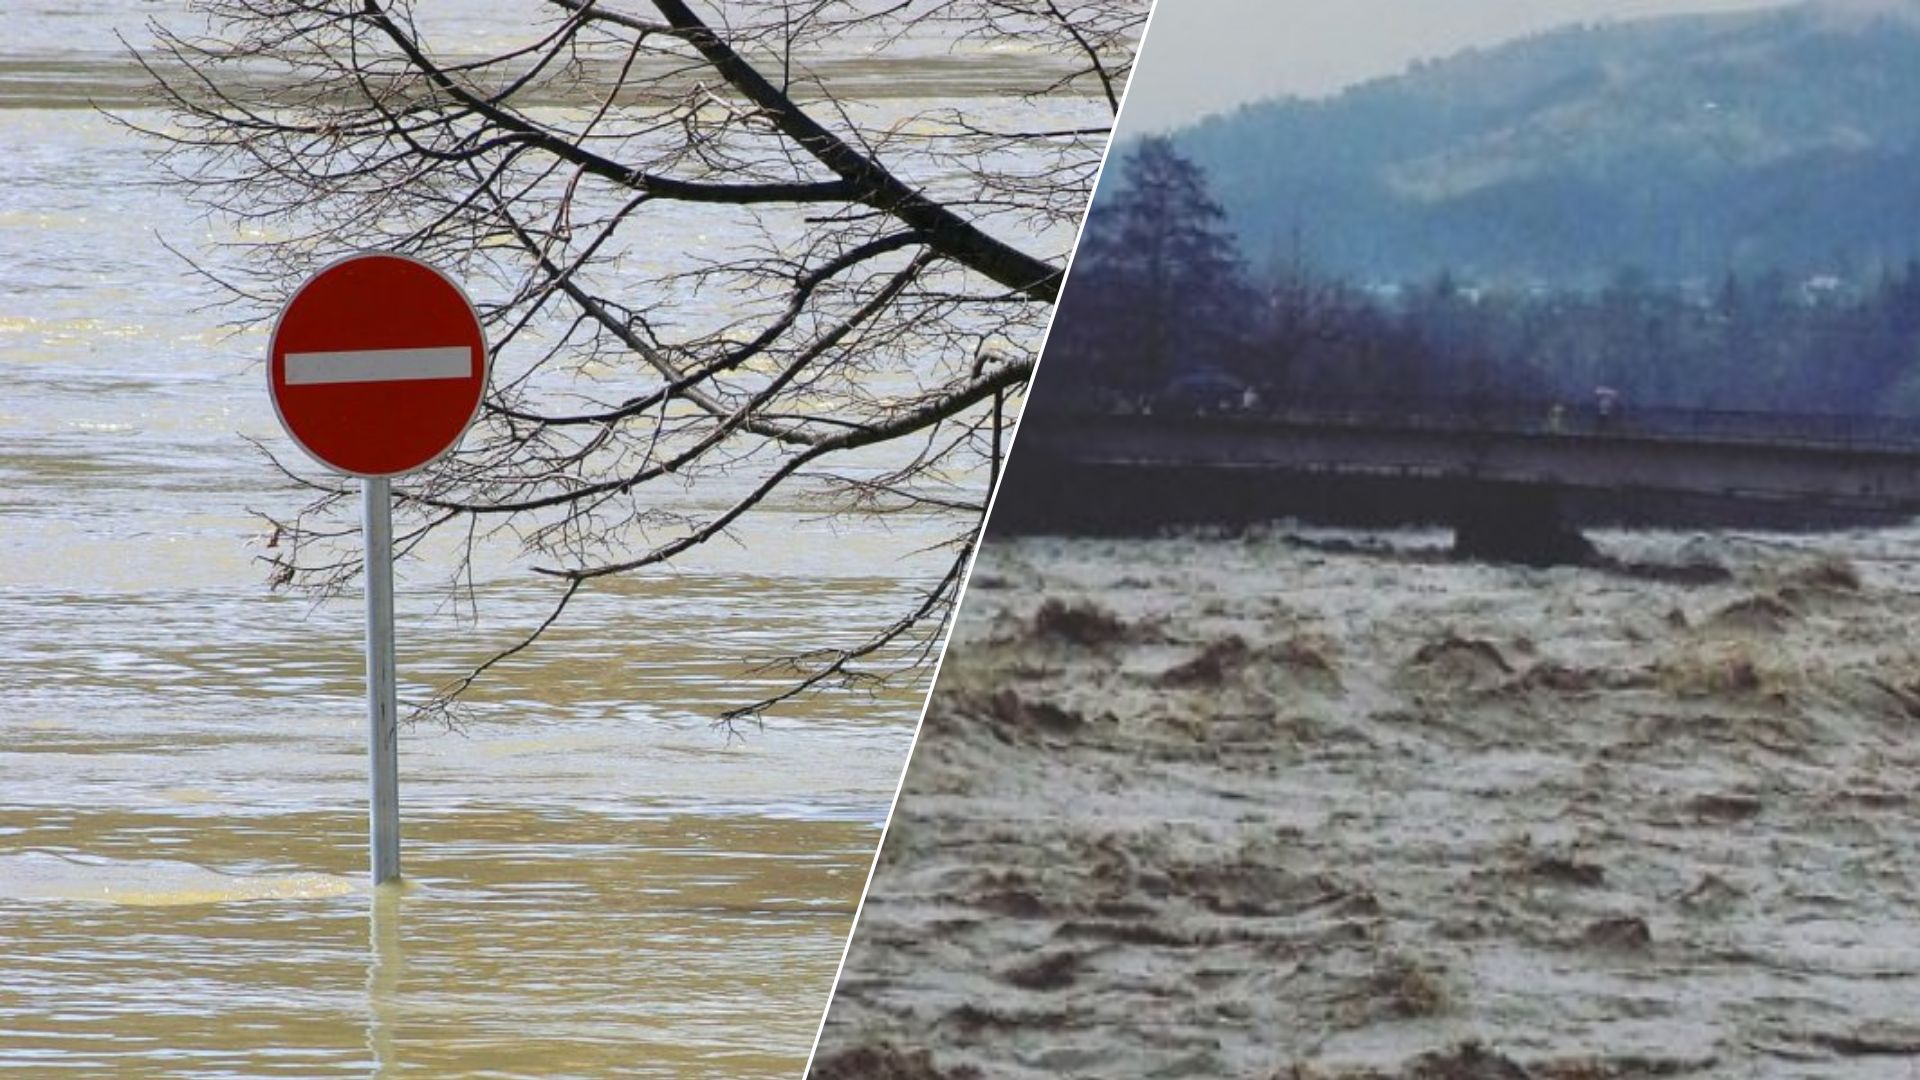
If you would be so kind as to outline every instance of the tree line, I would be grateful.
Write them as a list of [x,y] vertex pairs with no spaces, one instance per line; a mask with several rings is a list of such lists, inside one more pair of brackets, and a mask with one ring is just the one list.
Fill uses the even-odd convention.
[[1200,169],[1163,136],[1132,146],[1097,196],[1049,344],[1046,386],[1035,404],[1140,408],[1274,408],[1389,398],[1435,401],[1588,401],[1603,387],[1627,405],[1804,413],[1920,415],[1920,259],[1846,277],[1727,273],[1716,282],[1666,282],[1625,266],[1599,289],[1480,285],[1445,273],[1412,283],[1344,281],[1309,264],[1297,239],[1252,268]]

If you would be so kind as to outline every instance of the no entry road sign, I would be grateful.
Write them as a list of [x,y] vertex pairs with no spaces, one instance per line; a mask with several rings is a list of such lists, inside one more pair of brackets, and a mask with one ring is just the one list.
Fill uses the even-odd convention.
[[409,257],[384,252],[349,256],[322,269],[296,292],[276,322],[269,348],[269,391],[282,424],[297,444],[320,463],[341,472],[364,477],[390,477],[423,467],[455,446],[477,413],[486,386],[488,362],[484,334],[472,305],[458,285],[431,266]]
[[356,255],[328,265],[298,289],[277,321],[269,343],[268,381],[271,399],[284,427],[300,447],[325,466],[362,478],[367,614],[367,688],[369,728],[369,833],[372,874],[375,885],[399,879],[398,756],[390,477],[420,468],[454,447],[473,420],[485,392],[488,368],[485,340],[477,315],[459,285],[423,262],[389,252]]

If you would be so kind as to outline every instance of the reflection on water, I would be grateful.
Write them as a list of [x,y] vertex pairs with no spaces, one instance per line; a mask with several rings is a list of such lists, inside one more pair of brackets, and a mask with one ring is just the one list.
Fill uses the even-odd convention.
[[402,904],[408,885],[391,882],[374,889],[369,921],[370,950],[367,980],[368,1002],[367,1047],[374,1066],[373,1076],[384,1077],[397,1073],[401,1059],[395,1051],[395,1035],[399,998],[398,991],[404,974],[405,954],[401,932]]
[[[163,594],[0,588],[0,640],[22,662],[5,668],[0,740],[0,955],[8,957],[0,1010],[0,1067],[54,1065],[119,1074],[363,1074],[382,1064],[440,1075],[487,1067],[518,1075],[791,1075],[806,1050],[904,747],[911,702],[881,700],[871,715],[815,704],[731,744],[708,726],[714,703],[748,676],[727,664],[764,609],[806,614],[802,583],[763,587],[723,610],[718,578],[665,587],[652,603],[589,605],[568,632],[569,658],[526,668],[488,688],[497,709],[461,733],[408,730],[401,755],[406,894],[370,897],[365,884],[364,750],[354,604],[321,607],[259,595],[251,582]],[[472,643],[431,633],[451,624],[418,613],[402,657],[416,684]],[[816,618],[882,587],[855,579],[838,592],[814,583]]]
[[[484,1067],[506,1075],[791,1075],[804,1054],[874,835],[866,823],[697,814],[615,816],[543,807],[413,814],[408,820],[411,881],[370,891],[363,880],[365,818],[358,812],[298,812],[262,819],[106,811],[0,812],[0,828],[16,852],[0,864],[0,954],[7,957],[6,993],[0,994],[0,1068],[44,1063],[127,1076],[172,1075],[183,1068],[211,1075],[458,1074]],[[275,873],[267,865],[319,867],[305,873]]]

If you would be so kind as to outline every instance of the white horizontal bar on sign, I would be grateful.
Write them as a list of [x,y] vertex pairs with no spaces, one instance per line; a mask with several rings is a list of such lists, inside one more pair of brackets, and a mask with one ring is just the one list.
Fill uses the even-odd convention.
[[307,385],[437,379],[464,379],[472,376],[472,349],[466,346],[288,353],[285,359],[285,382],[289,385]]

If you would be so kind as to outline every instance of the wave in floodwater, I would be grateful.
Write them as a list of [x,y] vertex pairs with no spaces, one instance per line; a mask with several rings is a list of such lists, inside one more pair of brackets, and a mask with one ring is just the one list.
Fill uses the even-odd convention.
[[1920,529],[1818,537],[1599,533],[1615,568],[1535,570],[1455,562],[1438,534],[1364,538],[1321,532],[1125,541],[1000,540],[982,555],[830,1016],[817,1077],[1307,1076],[1345,1078],[1895,1076],[1920,1065],[1920,664]]
[[30,852],[0,856],[0,899],[28,901],[70,901],[148,907],[272,900],[298,900],[343,896],[363,889],[355,880],[335,875],[308,873],[254,874],[227,874],[190,864],[161,860],[118,860]]

